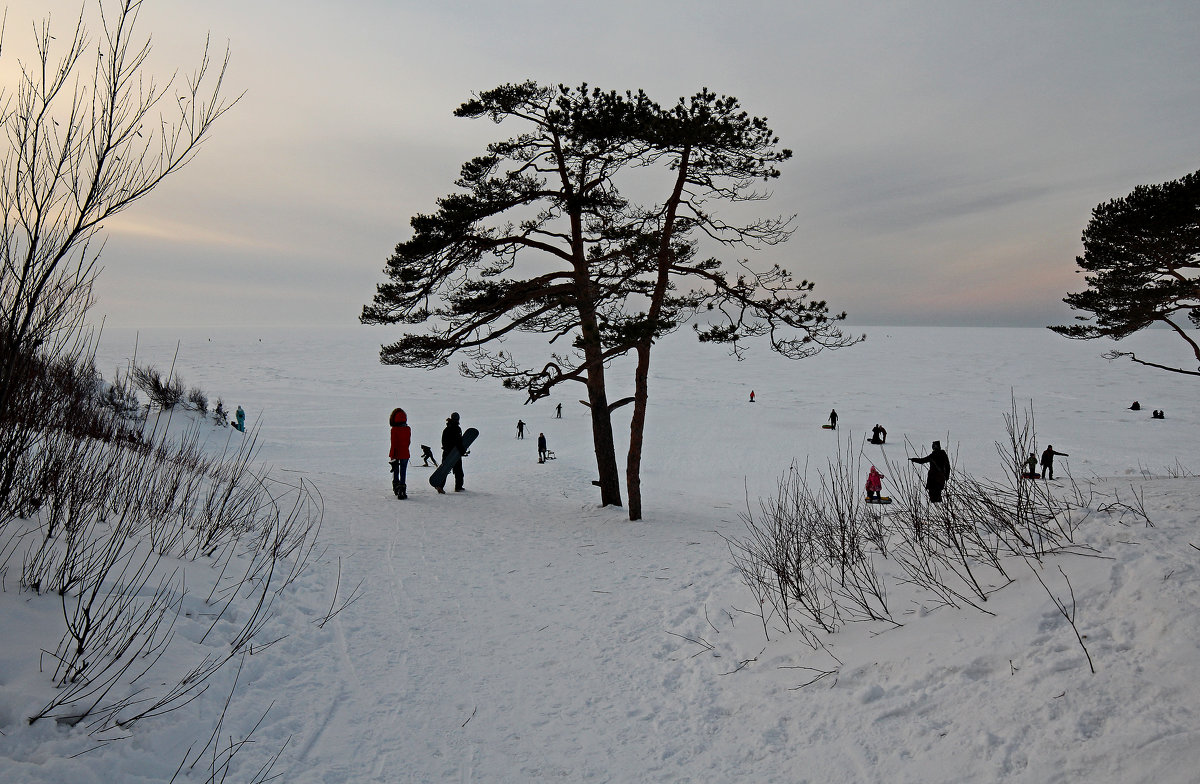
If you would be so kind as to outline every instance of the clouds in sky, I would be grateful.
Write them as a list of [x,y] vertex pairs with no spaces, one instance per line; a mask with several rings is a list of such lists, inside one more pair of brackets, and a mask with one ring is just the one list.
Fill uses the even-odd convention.
[[[1142,183],[1161,182],[1200,169],[1200,3],[1172,2],[693,2],[415,2],[292,0],[145,0],[139,29],[154,38],[153,73],[194,67],[208,32],[218,50],[230,46],[229,93],[246,92],[192,165],[110,225],[95,313],[119,324],[352,323],[372,295],[392,246],[408,236],[408,219],[449,191],[461,163],[516,129],[451,117],[452,110],[475,91],[524,79],[644,90],[664,104],[703,88],[738,96],[749,112],[768,117],[784,145],[796,151],[762,211],[798,215],[794,240],[761,254],[817,282],[817,294],[858,324],[916,323],[1047,324],[1071,317],[1060,297],[1082,285],[1073,263],[1091,208]],[[32,22],[48,11],[65,32],[79,12],[77,0],[10,1],[1,68],[8,85],[14,60],[30,51]]]

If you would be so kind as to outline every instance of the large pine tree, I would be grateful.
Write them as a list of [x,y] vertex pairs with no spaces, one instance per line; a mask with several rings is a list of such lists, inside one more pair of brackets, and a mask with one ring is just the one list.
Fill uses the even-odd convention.
[[[1053,331],[1075,340],[1108,337],[1118,340],[1156,324],[1168,327],[1182,339],[1200,365],[1200,346],[1187,329],[1200,327],[1200,171],[1163,184],[1138,186],[1127,196],[1097,205],[1083,234],[1084,254],[1075,260],[1086,274],[1087,289],[1063,298],[1068,305],[1089,315],[1075,317],[1083,323],[1050,327]],[[1127,357],[1140,364],[1178,373],[1200,376],[1200,366],[1194,369],[1142,359],[1134,353],[1114,350],[1105,355],[1110,358]]]
[[[458,108],[456,115],[521,123],[521,134],[489,146],[486,154],[463,164],[457,192],[439,199],[437,213],[412,218],[412,238],[397,245],[372,304],[363,309],[363,323],[427,325],[382,348],[381,361],[411,367],[440,367],[460,353],[466,375],[500,377],[508,387],[527,391],[530,402],[546,397],[560,383],[576,380],[587,387],[602,504],[622,503],[612,428],[612,411],[634,402],[627,472],[631,519],[641,518],[640,465],[651,345],[700,310],[710,315],[697,333],[702,340],[732,344],[736,353],[743,338],[766,334],[773,348],[792,358],[851,343],[834,325],[845,315],[828,316],[826,303],[806,300],[812,286],[774,265],[760,272],[744,261],[733,267],[698,253],[702,239],[721,247],[753,248],[782,242],[791,235],[787,220],[770,217],[735,226],[714,212],[721,203],[762,199],[757,184],[778,177],[777,164],[789,157],[762,119],[748,116],[735,99],[702,92],[665,110],[640,92],[621,94],[586,88],[549,88],[530,82],[488,90]],[[493,344],[515,331],[542,333],[569,344],[543,364],[527,367]],[[632,352],[637,356],[634,395],[609,402],[607,367],[613,359]],[[635,204],[622,194],[622,185],[662,197]]]

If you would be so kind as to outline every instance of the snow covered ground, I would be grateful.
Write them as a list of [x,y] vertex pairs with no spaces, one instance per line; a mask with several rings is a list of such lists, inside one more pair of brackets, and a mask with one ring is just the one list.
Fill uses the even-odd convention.
[[[451,367],[432,373],[379,366],[376,356],[389,331],[351,326],[344,329],[143,331],[137,338],[138,361],[176,367],[186,382],[245,409],[261,440],[260,458],[279,474],[307,477],[325,500],[321,553],[262,632],[262,640],[284,639],[248,657],[221,733],[239,740],[268,711],[226,780],[247,782],[282,747],[274,772],[289,782],[597,781],[602,782],[1195,782],[1200,768],[1200,585],[1199,480],[1167,474],[1200,470],[1195,380],[1098,358],[1107,345],[1070,342],[1041,329],[870,328],[864,345],[792,364],[755,345],[744,363],[678,334],[656,349],[643,469],[645,521],[630,524],[621,509],[599,508],[582,387],[530,406],[495,382],[463,380]],[[1073,629],[1023,564],[983,612],[939,608],[910,586],[893,587],[903,626],[856,624],[823,639],[823,650],[772,627],[768,640],[722,538],[742,533],[741,513],[769,494],[793,460],[822,466],[842,442],[874,461],[881,449],[862,444],[875,422],[886,426],[893,463],[941,439],[964,472],[998,478],[1004,470],[995,448],[1012,399],[1035,407],[1039,443],[1070,454],[1057,467],[1111,497],[1142,498],[1153,526],[1097,512],[1080,535],[1101,557],[1061,556],[1042,575],[1057,596],[1074,591],[1077,624],[1098,671],[1093,675]],[[21,593],[10,574],[0,601],[0,782],[145,782],[170,780],[188,747],[209,737],[234,674],[187,708],[136,727],[130,739],[99,745],[81,730],[22,721],[50,685],[36,665],[56,599]],[[393,498],[386,461],[388,412],[398,404],[408,411],[415,444],[435,444],[451,410],[482,433],[466,462],[467,493],[435,495],[417,458],[409,468],[409,501]],[[98,358],[102,372],[123,366],[134,345],[133,332],[109,329]],[[1170,334],[1136,335],[1132,347],[1176,352]],[[322,627],[314,623],[361,585],[360,597]],[[537,433],[545,432],[557,460],[536,463]],[[545,346],[522,339],[517,357],[545,358]],[[630,372],[617,366],[611,398],[627,393]],[[820,429],[832,407],[841,415],[839,433]],[[514,438],[518,417],[528,423],[526,440]],[[836,673],[799,689],[819,670]],[[182,780],[206,780],[199,765]],[[214,445],[232,431],[212,428]]]

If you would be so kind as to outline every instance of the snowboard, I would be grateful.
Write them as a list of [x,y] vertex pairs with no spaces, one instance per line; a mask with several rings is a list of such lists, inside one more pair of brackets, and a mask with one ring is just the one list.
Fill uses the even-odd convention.
[[868,498],[864,501],[869,504],[888,504],[892,503],[892,499],[890,497],[882,496],[878,499]]
[[[461,459],[462,455],[456,448],[450,452],[443,460],[440,466],[430,475],[429,484],[436,488],[444,488],[448,476]],[[468,428],[463,432],[462,445],[464,450],[468,450],[471,445],[478,435],[478,430],[474,428]]]

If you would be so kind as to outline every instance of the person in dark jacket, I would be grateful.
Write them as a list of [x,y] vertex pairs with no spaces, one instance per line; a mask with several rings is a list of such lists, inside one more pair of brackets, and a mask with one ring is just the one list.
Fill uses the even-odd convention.
[[[442,459],[443,464],[453,451],[457,450],[460,457],[455,463],[452,470],[455,478],[455,492],[460,492],[464,490],[464,473],[461,459],[467,455],[462,445],[462,430],[460,424],[460,415],[454,411],[447,420],[441,437]],[[439,493],[445,493],[444,485],[436,488]]]
[[911,462],[919,464],[929,464],[929,469],[926,485],[930,502],[940,502],[943,489],[951,473],[950,461],[946,452],[942,449],[939,441],[933,441],[931,454],[921,458],[910,458]]
[[836,410],[831,410],[829,417],[829,423],[832,428],[836,429],[837,425],[838,417]]
[[538,454],[539,456],[538,463],[544,463],[546,459],[548,448],[546,438],[543,433],[539,433],[538,440]]
[[886,443],[887,432],[886,429],[879,424],[876,424],[872,429],[872,436],[869,443],[876,444],[882,444]]
[[1054,480],[1053,467],[1053,459],[1056,455],[1065,457],[1070,455],[1066,453],[1061,453],[1054,450],[1052,445],[1048,445],[1041,455],[1041,478]]
[[406,499],[406,472],[410,456],[411,430],[407,422],[406,412],[401,408],[395,408],[391,414],[389,420],[391,431],[390,441],[391,445],[389,456],[393,475],[393,490],[396,496],[401,499]]

